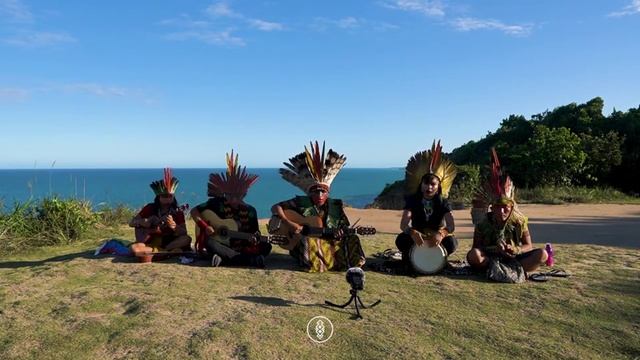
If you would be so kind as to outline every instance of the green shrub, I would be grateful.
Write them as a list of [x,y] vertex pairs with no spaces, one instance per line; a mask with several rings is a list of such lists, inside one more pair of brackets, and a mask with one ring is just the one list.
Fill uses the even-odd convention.
[[24,203],[16,203],[10,211],[0,214],[0,253],[13,252],[27,248],[71,243],[80,239],[96,224],[97,215],[93,212],[89,202],[72,199],[60,199],[56,197],[42,199],[38,202],[30,200]]
[[545,186],[528,189],[517,189],[516,197],[519,202],[526,203],[560,204],[569,203],[640,203],[640,197],[630,196],[612,188],[594,188],[578,186]]
[[466,205],[470,205],[480,183],[480,167],[476,165],[460,165],[462,166],[457,166],[458,172],[450,191],[449,198],[452,203],[454,202]]
[[96,221],[96,217],[89,202],[72,199],[64,200],[54,197],[52,198],[45,198],[37,209],[38,214],[37,218],[44,227],[42,232],[50,234],[49,239],[55,243],[69,243],[80,238]]
[[98,223],[105,226],[111,227],[115,227],[127,224],[137,213],[132,209],[122,204],[120,204],[114,207],[103,206],[96,212]]

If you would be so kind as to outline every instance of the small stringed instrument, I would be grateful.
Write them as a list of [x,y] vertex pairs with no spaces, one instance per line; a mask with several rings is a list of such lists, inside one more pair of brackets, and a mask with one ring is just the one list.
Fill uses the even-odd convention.
[[[212,238],[216,241],[231,247],[231,239],[249,241],[255,238],[259,242],[266,242],[283,246],[289,243],[289,239],[287,236],[279,235],[258,235],[251,233],[242,232],[238,231],[238,226],[235,220],[231,219],[222,219],[214,212],[210,210],[203,210],[201,214],[202,219],[214,228],[215,232]],[[205,231],[196,225],[196,238],[198,238],[201,231]]]
[[280,245],[283,249],[293,250],[297,245],[303,236],[308,236],[324,238],[335,239],[338,231],[342,230],[344,235],[375,235],[377,230],[373,227],[367,227],[363,226],[338,228],[329,228],[323,227],[323,222],[321,218],[317,216],[304,216],[292,210],[284,210],[285,215],[288,219],[297,224],[305,227],[304,234],[295,234],[293,228],[286,222],[277,216],[272,216],[268,225],[268,230],[270,234],[286,236],[289,240],[288,244],[284,245]]
[[150,227],[137,226],[135,227],[136,239],[144,239],[145,244],[149,240],[151,236],[160,235],[162,234],[162,228],[166,226],[166,217],[170,215],[172,216],[177,214],[182,213],[189,209],[189,204],[184,204],[174,209],[171,209],[168,214],[161,218],[156,221],[152,222]]

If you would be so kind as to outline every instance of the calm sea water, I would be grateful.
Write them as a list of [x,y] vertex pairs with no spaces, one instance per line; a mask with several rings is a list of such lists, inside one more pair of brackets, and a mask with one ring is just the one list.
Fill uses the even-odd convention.
[[[89,200],[96,208],[105,205],[113,206],[123,204],[136,209],[153,200],[153,193],[147,184],[162,177],[162,169],[40,169],[20,170],[0,170],[0,199],[6,208],[16,201],[24,202],[31,198],[36,199],[51,195],[55,195],[65,198],[75,198]],[[386,185],[404,177],[404,169],[396,168],[374,169],[347,169],[342,170],[332,184],[331,198],[340,198],[353,207],[363,207],[374,199]],[[261,177],[250,190],[245,200],[257,208],[260,217],[268,217],[270,206],[281,200],[287,199],[296,194],[302,194],[300,190],[283,180],[275,168],[250,169]],[[174,174],[180,181],[177,196],[179,203],[194,206],[206,200],[206,191],[209,172],[222,172],[224,169],[174,169]]]

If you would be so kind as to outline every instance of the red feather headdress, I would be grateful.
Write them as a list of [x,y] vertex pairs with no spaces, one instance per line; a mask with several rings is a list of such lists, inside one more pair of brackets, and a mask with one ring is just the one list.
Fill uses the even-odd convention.
[[224,194],[245,196],[249,189],[257,180],[259,175],[250,174],[246,172],[246,167],[240,167],[237,154],[234,155],[233,149],[230,156],[227,152],[226,157],[227,168],[225,173],[215,174],[209,174],[208,191],[208,196],[223,196]]
[[174,195],[179,183],[178,179],[173,176],[171,168],[164,168],[164,174],[163,179],[151,182],[150,186],[155,194],[155,195],[172,194]]
[[493,147],[491,150],[491,159],[489,176],[477,191],[472,202],[473,206],[472,211],[474,225],[483,216],[487,213],[490,206],[500,204],[509,204],[513,206],[514,212],[518,212],[515,200],[515,186],[510,177],[503,172],[497,153]]

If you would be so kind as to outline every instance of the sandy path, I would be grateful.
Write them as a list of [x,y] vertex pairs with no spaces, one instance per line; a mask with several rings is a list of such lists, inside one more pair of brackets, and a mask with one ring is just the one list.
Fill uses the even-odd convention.
[[[547,242],[558,243],[592,244],[627,247],[632,248],[640,248],[640,205],[592,204],[557,205],[526,205],[520,205],[521,211],[530,218],[530,229],[534,243],[543,243]],[[361,217],[360,224],[374,226],[381,232],[398,233],[401,211],[391,210],[363,209],[347,208],[347,214],[352,222]],[[461,238],[472,238],[473,229],[469,209],[453,211],[456,224],[456,234]]]
[[[631,248],[640,248],[640,205],[592,204],[554,205],[524,204],[519,206],[522,212],[529,217],[530,229],[534,243],[538,244],[547,242],[571,244],[591,244],[626,247]],[[347,208],[346,212],[352,223],[361,218],[359,224],[373,226],[380,232],[389,233],[398,233],[401,215],[401,211],[395,210],[361,209]],[[473,230],[469,209],[453,211],[456,224],[456,233],[459,238],[472,238]]]

